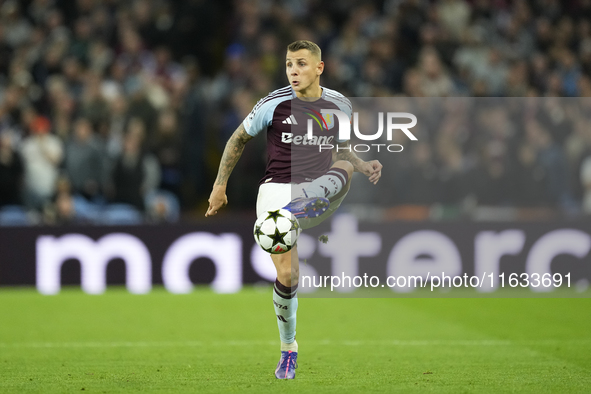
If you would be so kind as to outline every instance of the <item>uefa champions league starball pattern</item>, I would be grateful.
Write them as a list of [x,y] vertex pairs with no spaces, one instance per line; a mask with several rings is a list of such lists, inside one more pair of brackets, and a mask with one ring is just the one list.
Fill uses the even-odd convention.
[[254,228],[254,236],[255,240],[260,247],[267,252],[273,254],[281,254],[289,251],[296,242],[301,231],[298,221],[293,214],[285,209],[280,209],[272,211],[266,211],[256,220]]

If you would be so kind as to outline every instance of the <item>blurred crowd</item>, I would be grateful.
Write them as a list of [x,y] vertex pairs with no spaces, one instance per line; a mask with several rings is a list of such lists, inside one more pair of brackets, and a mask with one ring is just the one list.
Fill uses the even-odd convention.
[[[575,217],[591,211],[591,98],[539,97],[449,97],[445,98],[409,97],[353,98],[353,107],[358,110],[359,128],[372,135],[378,128],[377,112],[385,113],[393,110],[415,114],[419,121],[411,130],[419,141],[412,141],[400,130],[392,133],[392,140],[386,140],[386,132],[374,143],[382,144],[381,154],[377,154],[375,146],[367,153],[358,153],[365,158],[378,157],[384,166],[384,173],[392,173],[383,177],[377,187],[363,188],[360,194],[352,187],[348,198],[349,202],[362,203],[366,199],[382,207],[396,206],[389,216],[401,218],[480,218],[489,220],[532,219],[564,216]],[[402,145],[406,154],[390,153],[385,148],[389,143]],[[370,150],[364,145],[359,145],[358,151]],[[355,144],[368,142],[353,139]]]
[[[383,193],[374,193],[370,202],[386,207],[403,204],[456,206],[475,205],[543,207],[568,212],[591,212],[591,132],[587,99],[591,94],[591,0],[445,0],[437,1],[411,0],[61,0],[2,1],[0,7],[0,206],[6,217],[30,223],[118,223],[175,221],[182,216],[203,215],[225,142],[260,97],[287,84],[284,71],[285,45],[297,39],[310,39],[321,46],[326,67],[320,83],[351,97],[536,97],[563,98],[555,101],[539,101],[529,113],[523,98],[519,115],[495,101],[471,112],[470,118],[441,114],[415,144],[405,144],[405,154],[388,156],[389,166],[384,170]],[[258,138],[250,142],[228,185],[229,210],[254,210],[257,185],[265,166],[265,138]]]

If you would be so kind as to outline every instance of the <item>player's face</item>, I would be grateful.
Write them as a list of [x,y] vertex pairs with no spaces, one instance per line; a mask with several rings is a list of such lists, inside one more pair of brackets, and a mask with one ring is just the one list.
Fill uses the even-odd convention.
[[294,52],[288,51],[286,58],[286,74],[290,84],[295,92],[304,92],[308,89],[318,84],[318,77],[322,74],[324,63],[315,56],[311,54],[309,50],[305,49],[302,49]]

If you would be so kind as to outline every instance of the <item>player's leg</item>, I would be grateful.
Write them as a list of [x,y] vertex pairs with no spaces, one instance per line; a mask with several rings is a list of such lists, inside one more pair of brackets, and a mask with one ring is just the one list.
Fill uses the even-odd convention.
[[346,192],[350,186],[350,182],[354,169],[351,163],[347,161],[341,160],[334,163],[332,167],[324,174],[303,187],[295,184],[292,188],[292,200],[284,208],[290,211],[300,220],[310,219],[318,217],[325,214],[329,208],[330,204],[330,200]]
[[277,271],[277,278],[274,285],[273,294],[274,305],[278,319],[278,324],[282,346],[282,350],[292,350],[297,351],[297,348],[291,348],[287,345],[294,343],[296,326],[297,298],[297,292],[299,273],[299,266],[297,249],[295,246],[290,252],[282,254],[271,255],[272,259]]
[[277,278],[274,285],[273,294],[273,302],[277,319],[280,336],[281,346],[281,358],[277,366],[275,373],[276,377],[280,379],[293,379],[295,375],[298,347],[297,343],[295,339],[298,302],[297,291],[299,276],[299,260],[296,246],[294,246],[291,251],[287,253],[271,255],[274,264],[277,272]]
[[294,245],[290,252],[279,254],[270,254],[277,271],[277,278],[282,285],[288,287],[297,287],[299,279],[299,265],[297,249],[297,245]]
[[322,197],[330,199],[340,193],[343,189],[347,188],[354,171],[353,165],[349,162],[344,160],[339,160],[332,165],[332,166],[326,173],[319,177],[303,188],[304,194],[308,197]]
[[[336,193],[331,193],[330,195],[329,206],[317,215],[309,215],[298,218],[301,230],[315,227],[334,214],[345,198],[350,188],[353,170],[353,166],[347,161],[338,161],[330,169],[338,168],[346,172],[346,182],[344,187],[339,187]],[[299,190],[308,190],[312,184],[322,177],[312,182],[293,186],[292,187],[292,193],[296,193]],[[325,175],[329,174],[330,170],[329,171]]]
[[[276,378],[287,379],[294,379],[297,356],[297,344],[295,340],[296,316],[298,301],[296,294],[299,275],[299,260],[295,245],[290,252],[282,254],[272,254],[271,258],[276,268],[277,276],[273,290],[273,303],[278,322],[281,344],[281,358],[275,372]],[[257,201],[257,216],[268,210],[275,210],[291,201],[291,184],[283,184],[267,183],[260,186]]]

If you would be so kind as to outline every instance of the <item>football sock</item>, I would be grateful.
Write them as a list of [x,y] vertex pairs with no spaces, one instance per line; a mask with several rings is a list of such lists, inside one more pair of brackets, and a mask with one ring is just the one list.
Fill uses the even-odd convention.
[[[282,346],[291,344],[295,342],[296,328],[296,318],[298,303],[298,299],[296,295],[297,291],[297,285],[290,287],[285,286],[276,279],[273,292],[273,301],[275,312],[278,320],[278,325]],[[297,342],[295,346],[297,347]]]
[[298,352],[298,345],[296,340],[293,341],[295,342],[288,344],[281,342],[281,346],[280,350],[283,351],[287,351]]
[[348,174],[346,170],[339,168],[331,168],[328,172],[313,181],[303,189],[307,197],[318,197],[331,198],[339,193],[347,183],[348,178]]

